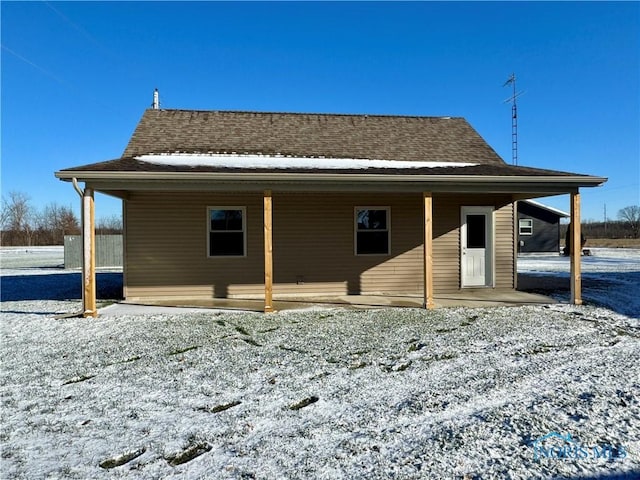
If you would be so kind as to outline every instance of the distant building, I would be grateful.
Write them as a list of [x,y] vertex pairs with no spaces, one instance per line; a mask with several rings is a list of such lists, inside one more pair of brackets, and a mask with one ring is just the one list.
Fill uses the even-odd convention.
[[553,252],[559,253],[564,245],[563,240],[563,233],[561,229],[560,219],[570,217],[570,215],[562,211],[531,200],[519,201],[517,210],[518,220],[518,253]]

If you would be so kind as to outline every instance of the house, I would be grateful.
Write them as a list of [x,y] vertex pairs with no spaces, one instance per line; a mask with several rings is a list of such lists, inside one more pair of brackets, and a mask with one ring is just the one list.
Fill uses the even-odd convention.
[[517,203],[518,226],[518,253],[546,252],[551,252],[560,253],[564,245],[564,235],[566,226],[561,227],[560,219],[570,217],[569,214],[557,209],[542,204],[532,200],[525,200]]
[[[85,254],[84,296],[86,315],[95,315],[95,284],[92,280],[93,191],[122,198],[124,214],[124,295],[127,300],[142,301],[157,298],[264,298],[264,311],[272,311],[273,296],[372,294],[423,295],[425,308],[434,306],[434,294],[474,288],[513,290],[517,281],[514,201],[569,192],[572,196],[573,228],[579,232],[579,188],[601,185],[606,178],[506,164],[464,118],[220,111],[165,110],[155,107],[145,111],[121,158],[56,171],[57,178],[72,182],[83,199]],[[580,302],[579,258],[572,261],[572,289],[576,303]]]

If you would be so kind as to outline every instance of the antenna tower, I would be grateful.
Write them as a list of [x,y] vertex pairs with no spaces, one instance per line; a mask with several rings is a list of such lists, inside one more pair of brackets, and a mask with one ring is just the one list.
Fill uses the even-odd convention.
[[503,86],[512,85],[512,95],[503,102],[506,103],[510,102],[512,105],[512,161],[513,165],[518,165],[518,136],[517,113],[517,106],[516,99],[524,92],[516,92],[516,78],[513,72]]

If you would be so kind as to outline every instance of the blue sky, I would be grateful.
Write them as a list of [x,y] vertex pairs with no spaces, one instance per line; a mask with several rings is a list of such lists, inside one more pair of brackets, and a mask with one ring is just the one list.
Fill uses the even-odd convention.
[[[151,105],[153,88],[159,88],[163,108],[416,115],[465,117],[506,161],[511,162],[511,107],[503,101],[512,93],[503,84],[513,71],[517,75],[519,127],[519,164],[609,177],[608,183],[597,189],[583,189],[583,219],[602,220],[605,206],[609,218],[614,218],[620,208],[640,202],[640,2],[491,2],[331,3],[105,2],[1,2],[2,195],[14,190],[28,192],[36,208],[53,201],[78,208],[78,198],[70,185],[53,178],[55,170],[119,157],[145,108]],[[119,201],[99,195],[96,205],[98,217],[120,213]],[[542,200],[549,205],[568,210],[567,196]]]

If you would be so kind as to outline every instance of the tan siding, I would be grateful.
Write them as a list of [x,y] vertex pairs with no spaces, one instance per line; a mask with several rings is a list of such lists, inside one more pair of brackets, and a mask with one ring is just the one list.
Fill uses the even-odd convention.
[[495,284],[496,288],[514,288],[514,241],[513,218],[513,204],[509,203],[495,210],[495,236],[496,240],[495,251]]
[[513,266],[513,234],[511,197],[506,195],[463,195],[443,194],[434,196],[434,293],[449,293],[460,289],[460,233],[461,211],[462,206],[493,206],[495,210],[494,220],[495,242],[495,288],[513,288],[514,283]]
[[435,294],[459,290],[460,284],[460,217],[461,219],[459,196],[441,195],[434,195],[434,203],[433,212],[434,216],[433,233],[434,240],[433,245],[434,290]]
[[[355,194],[283,193],[273,192],[274,295],[297,294],[358,294],[385,293],[401,295],[422,293],[422,198],[420,194]],[[262,194],[170,193],[132,192],[125,203],[126,233],[125,257],[126,273],[125,295],[130,299],[159,296],[190,297],[261,297],[264,292],[262,218]],[[494,205],[496,209],[496,287],[513,286],[512,210],[508,198],[466,195],[434,195],[434,290],[436,294],[459,290],[460,253],[459,242],[460,209],[462,205]],[[243,258],[207,258],[207,206],[247,206],[247,256]],[[354,210],[356,206],[390,207],[391,225],[391,254],[387,256],[355,256],[354,251]]]
[[[274,292],[279,294],[350,293],[416,293],[420,291],[422,276],[420,265],[420,230],[415,229],[415,224],[420,221],[420,195],[330,194],[276,194],[274,198],[274,276],[276,284]],[[355,206],[371,206],[390,207],[391,227],[391,256],[355,256],[354,251],[354,210]]]
[[[132,193],[126,201],[127,237],[126,244],[127,298],[136,298],[156,296],[222,297],[250,292],[257,293],[263,286],[262,220],[262,199],[261,195],[175,193],[169,194],[147,193]],[[247,209],[247,256],[242,258],[207,258],[207,206],[230,206],[245,205]]]

